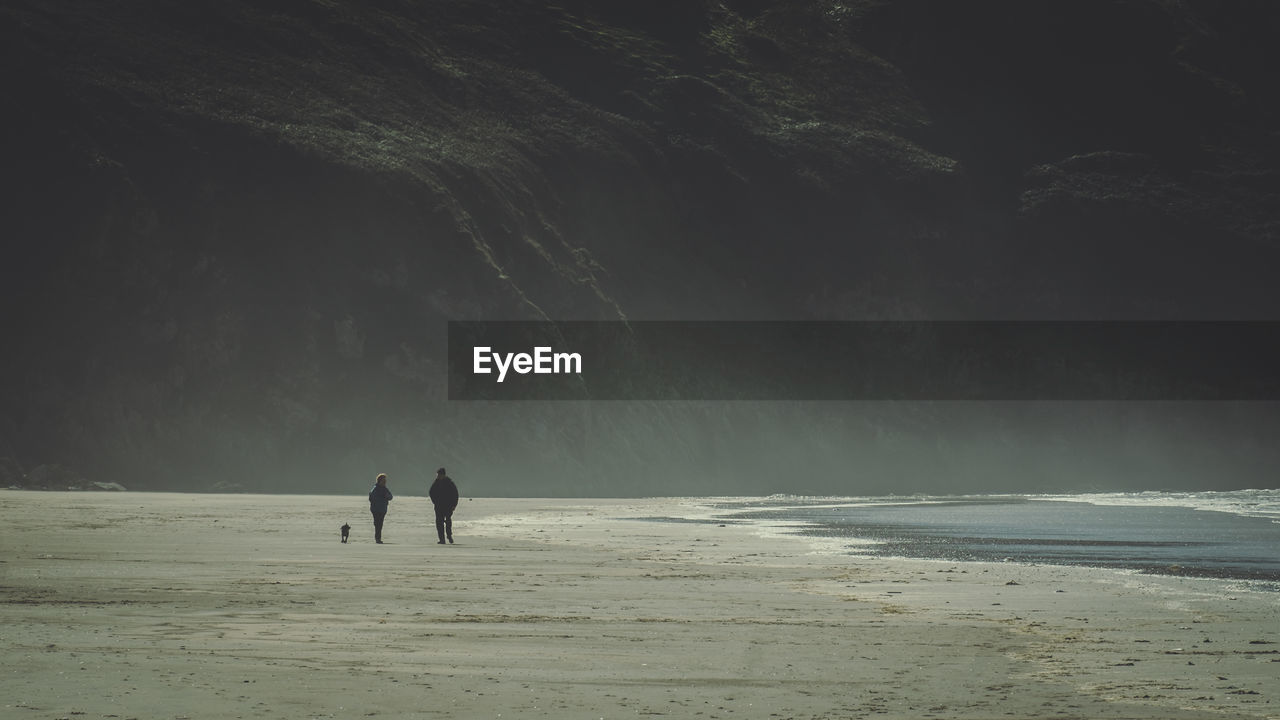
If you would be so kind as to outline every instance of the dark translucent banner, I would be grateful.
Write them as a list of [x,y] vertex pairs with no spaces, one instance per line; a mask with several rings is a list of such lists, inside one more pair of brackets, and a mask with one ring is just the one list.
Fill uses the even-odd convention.
[[460,400],[1123,400],[1148,401],[1215,400],[1280,400],[1280,323],[1265,322],[449,322],[449,399]]

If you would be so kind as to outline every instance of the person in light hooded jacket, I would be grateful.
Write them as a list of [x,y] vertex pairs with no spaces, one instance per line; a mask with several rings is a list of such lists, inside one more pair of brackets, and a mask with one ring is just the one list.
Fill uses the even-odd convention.
[[394,498],[387,485],[387,474],[378,474],[375,483],[369,494],[370,509],[373,517],[376,543],[382,544],[382,532],[384,520],[388,510],[389,502]]

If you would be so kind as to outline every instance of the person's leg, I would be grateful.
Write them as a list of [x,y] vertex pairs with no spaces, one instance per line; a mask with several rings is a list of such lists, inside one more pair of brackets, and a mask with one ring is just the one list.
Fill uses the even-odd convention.
[[438,534],[438,540],[439,544],[445,543],[445,521],[446,515],[441,509],[436,509],[436,526]]
[[451,511],[445,515],[444,522],[444,527],[445,535],[449,543],[453,543],[452,532],[452,528]]
[[375,540],[378,544],[382,542],[381,537],[385,513],[378,513],[374,512],[373,516],[375,532]]

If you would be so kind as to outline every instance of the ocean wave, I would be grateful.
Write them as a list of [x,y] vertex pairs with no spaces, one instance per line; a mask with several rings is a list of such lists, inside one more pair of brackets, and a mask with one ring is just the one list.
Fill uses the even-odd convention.
[[1196,492],[1156,491],[1125,493],[1093,493],[1038,495],[1032,497],[1045,500],[1088,503],[1098,505],[1118,506],[1179,507],[1227,513],[1248,517],[1263,517],[1280,523],[1280,489],[1247,489],[1232,491],[1200,491]]

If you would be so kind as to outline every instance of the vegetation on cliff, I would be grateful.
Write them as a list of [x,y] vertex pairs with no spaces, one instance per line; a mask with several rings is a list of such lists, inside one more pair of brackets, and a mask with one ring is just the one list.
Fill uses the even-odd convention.
[[[949,3],[920,0],[668,0],[645,2],[239,0],[212,4],[9,0],[0,9],[7,119],[3,201],[7,259],[0,267],[7,346],[0,372],[0,457],[25,471],[55,463],[89,479],[143,488],[337,489],[378,469],[469,465],[496,492],[774,491],[779,473],[804,474],[811,492],[928,488],[931,474],[956,473],[961,487],[1012,487],[1032,468],[1058,464],[1045,485],[1100,471],[1152,485],[1177,461],[1105,460],[1155,456],[1189,428],[1247,437],[1259,418],[1241,409],[1150,422],[1115,444],[1136,419],[1115,413],[1082,431],[1079,414],[1044,411],[1036,422],[991,408],[973,410],[987,434],[960,438],[949,413],[934,409],[450,404],[444,400],[444,324],[447,319],[1272,318],[1280,308],[1269,270],[1276,262],[1280,197],[1280,96],[1270,78],[1280,14],[1270,2]],[[989,441],[1005,432],[1024,450],[1002,456]],[[1247,479],[1261,460],[1252,453],[1232,476]]]

